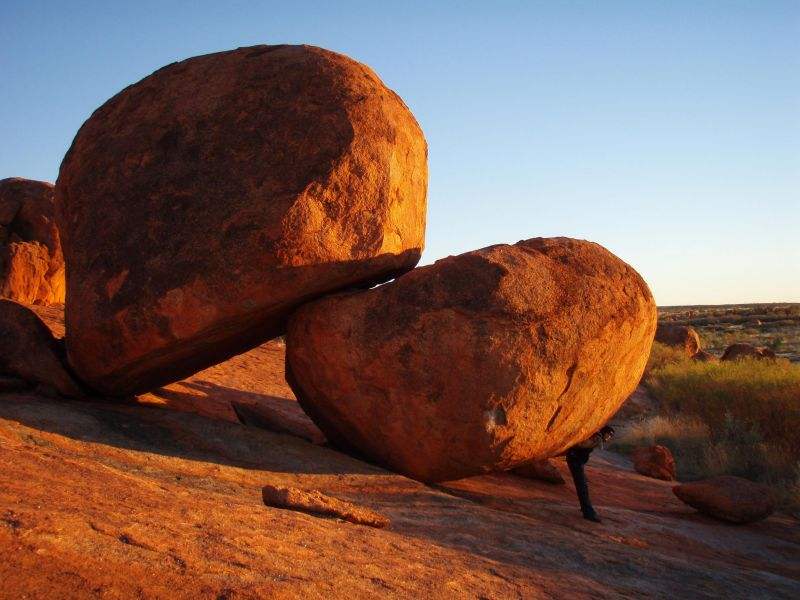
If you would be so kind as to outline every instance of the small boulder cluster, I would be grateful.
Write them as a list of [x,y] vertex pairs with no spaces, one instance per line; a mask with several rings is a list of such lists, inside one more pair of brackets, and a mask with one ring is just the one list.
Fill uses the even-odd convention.
[[766,347],[759,347],[746,343],[735,343],[728,346],[720,358],[702,348],[700,337],[698,333],[693,327],[666,322],[659,322],[656,330],[655,341],[668,346],[682,349],[688,357],[698,361],[707,362],[732,361],[745,359],[770,360],[777,359],[774,351]]
[[479,249],[415,269],[423,248],[426,216],[427,144],[409,108],[369,68],[342,55],[310,46],[260,46],[201,56],[164,67],[110,99],[81,127],[61,166],[54,196],[67,270],[65,348],[52,348],[67,372],[92,392],[119,397],[147,391],[229,358],[278,335],[286,334],[286,375],[302,407],[334,444],[422,481],[438,481],[516,467],[563,452],[601,427],[633,391],[643,372],[656,328],[656,305],[644,280],[627,264],[596,243],[566,238],[536,238]]

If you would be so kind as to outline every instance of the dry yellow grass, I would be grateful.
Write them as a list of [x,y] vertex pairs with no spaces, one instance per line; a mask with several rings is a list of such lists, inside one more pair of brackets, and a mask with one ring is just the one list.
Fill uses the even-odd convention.
[[676,458],[679,479],[694,479],[723,474],[733,474],[775,485],[787,506],[800,507],[800,366],[785,360],[771,361],[748,360],[717,363],[698,362],[684,357],[683,352],[655,343],[649,361],[645,384],[650,394],[657,400],[658,414],[629,425],[619,433],[617,444],[622,450],[639,445],[660,444],[669,447]]

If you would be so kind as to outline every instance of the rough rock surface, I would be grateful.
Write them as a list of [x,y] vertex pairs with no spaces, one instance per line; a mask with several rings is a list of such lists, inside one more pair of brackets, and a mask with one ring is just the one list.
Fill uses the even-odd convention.
[[556,484],[566,484],[565,480],[560,471],[548,458],[543,460],[536,460],[527,462],[511,470],[514,474],[525,478],[538,480]]
[[63,349],[46,325],[37,315],[24,305],[8,300],[0,300],[0,374],[24,380],[34,385],[39,385],[68,397],[78,397],[83,395],[79,386],[65,368]]
[[764,519],[773,513],[775,508],[772,492],[768,487],[739,477],[731,476],[720,476],[705,480],[681,484],[672,488],[675,495],[682,501],[703,513],[715,518],[735,523],[749,523]]
[[510,469],[529,460],[556,455],[598,430],[616,411],[639,383],[655,331],[656,309],[647,285],[633,269],[597,244],[565,238],[537,238],[510,245],[498,245],[438,261],[371,290],[331,296],[301,307],[291,318],[287,335],[287,376],[303,408],[334,444],[360,452],[379,463],[426,482],[456,478],[489,471]]
[[660,322],[657,326],[655,337],[655,341],[671,346],[683,348],[687,356],[693,356],[701,350],[701,341],[698,333],[693,327],[689,326],[677,325],[664,322]]
[[24,303],[53,304],[64,302],[65,286],[64,264],[59,233],[55,223],[55,212],[53,184],[21,178],[0,179],[0,296]]
[[776,355],[774,351],[765,347],[757,347],[747,343],[735,343],[726,348],[720,360],[723,361],[729,361],[745,359],[775,359]]
[[262,490],[262,497],[265,504],[274,507],[300,511],[322,516],[338,518],[350,522],[380,528],[388,526],[390,522],[386,517],[376,512],[350,502],[346,502],[314,490],[304,490],[292,487],[266,485]]
[[676,467],[674,458],[668,448],[660,445],[636,448],[633,452],[631,457],[633,462],[634,469],[639,473],[646,476],[667,481],[672,481],[676,479]]
[[[283,347],[275,340],[160,391],[161,407],[54,401],[28,395],[4,394],[0,403],[0,598],[269,598],[336,598],[345,590],[348,598],[620,598],[796,598],[800,596],[800,528],[796,519],[778,514],[748,527],[730,527],[702,517],[671,494],[671,484],[635,475],[628,461],[610,452],[596,450],[587,468],[596,507],[604,518],[602,526],[582,520],[571,485],[557,486],[500,473],[441,484],[437,490],[298,439],[236,424],[228,403],[236,401],[283,408],[296,403],[283,379]],[[265,484],[312,489],[379,511],[393,521],[390,529],[369,529],[289,511],[264,509],[260,491]],[[57,332],[62,325],[37,306],[37,310]],[[183,415],[167,408],[200,412]]]
[[80,377],[102,392],[117,394],[146,391],[226,359],[282,332],[287,314],[298,304],[330,291],[387,280],[415,266],[424,244],[428,151],[422,132],[404,103],[367,67],[344,56],[311,46],[259,46],[197,57],[166,66],[107,101],[83,124],[61,166],[56,193],[67,268],[67,347],[69,359]]

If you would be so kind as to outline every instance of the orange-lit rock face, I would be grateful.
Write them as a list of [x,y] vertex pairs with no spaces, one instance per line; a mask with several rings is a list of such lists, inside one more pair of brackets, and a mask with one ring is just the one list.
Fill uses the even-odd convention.
[[56,304],[64,302],[65,285],[64,264],[59,235],[55,222],[53,184],[20,178],[0,179],[0,296],[29,304]]
[[287,313],[300,303],[335,289],[384,281],[415,266],[424,244],[428,150],[421,130],[406,106],[369,68],[341,55],[308,46],[258,46],[193,58],[167,66],[113,97],[82,126],[61,166],[56,193],[68,272],[66,320],[69,359],[82,378],[107,394],[137,392],[180,378],[283,332]]
[[333,443],[358,450],[382,464],[425,481],[452,479],[492,470],[510,469],[528,460],[556,455],[592,434],[612,416],[637,385],[646,363],[656,326],[656,307],[647,285],[633,269],[597,244],[564,238],[538,238],[511,245],[498,245],[438,261],[372,290],[332,296],[301,307],[290,320],[287,338],[287,375],[302,406]]

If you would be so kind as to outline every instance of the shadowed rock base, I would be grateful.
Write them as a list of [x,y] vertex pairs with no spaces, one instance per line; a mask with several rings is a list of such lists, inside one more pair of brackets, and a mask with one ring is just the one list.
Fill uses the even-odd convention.
[[80,386],[66,369],[63,350],[60,340],[56,340],[47,325],[32,311],[24,305],[8,300],[0,300],[0,374],[21,379],[46,391],[50,391],[66,397],[79,397],[84,395]]

